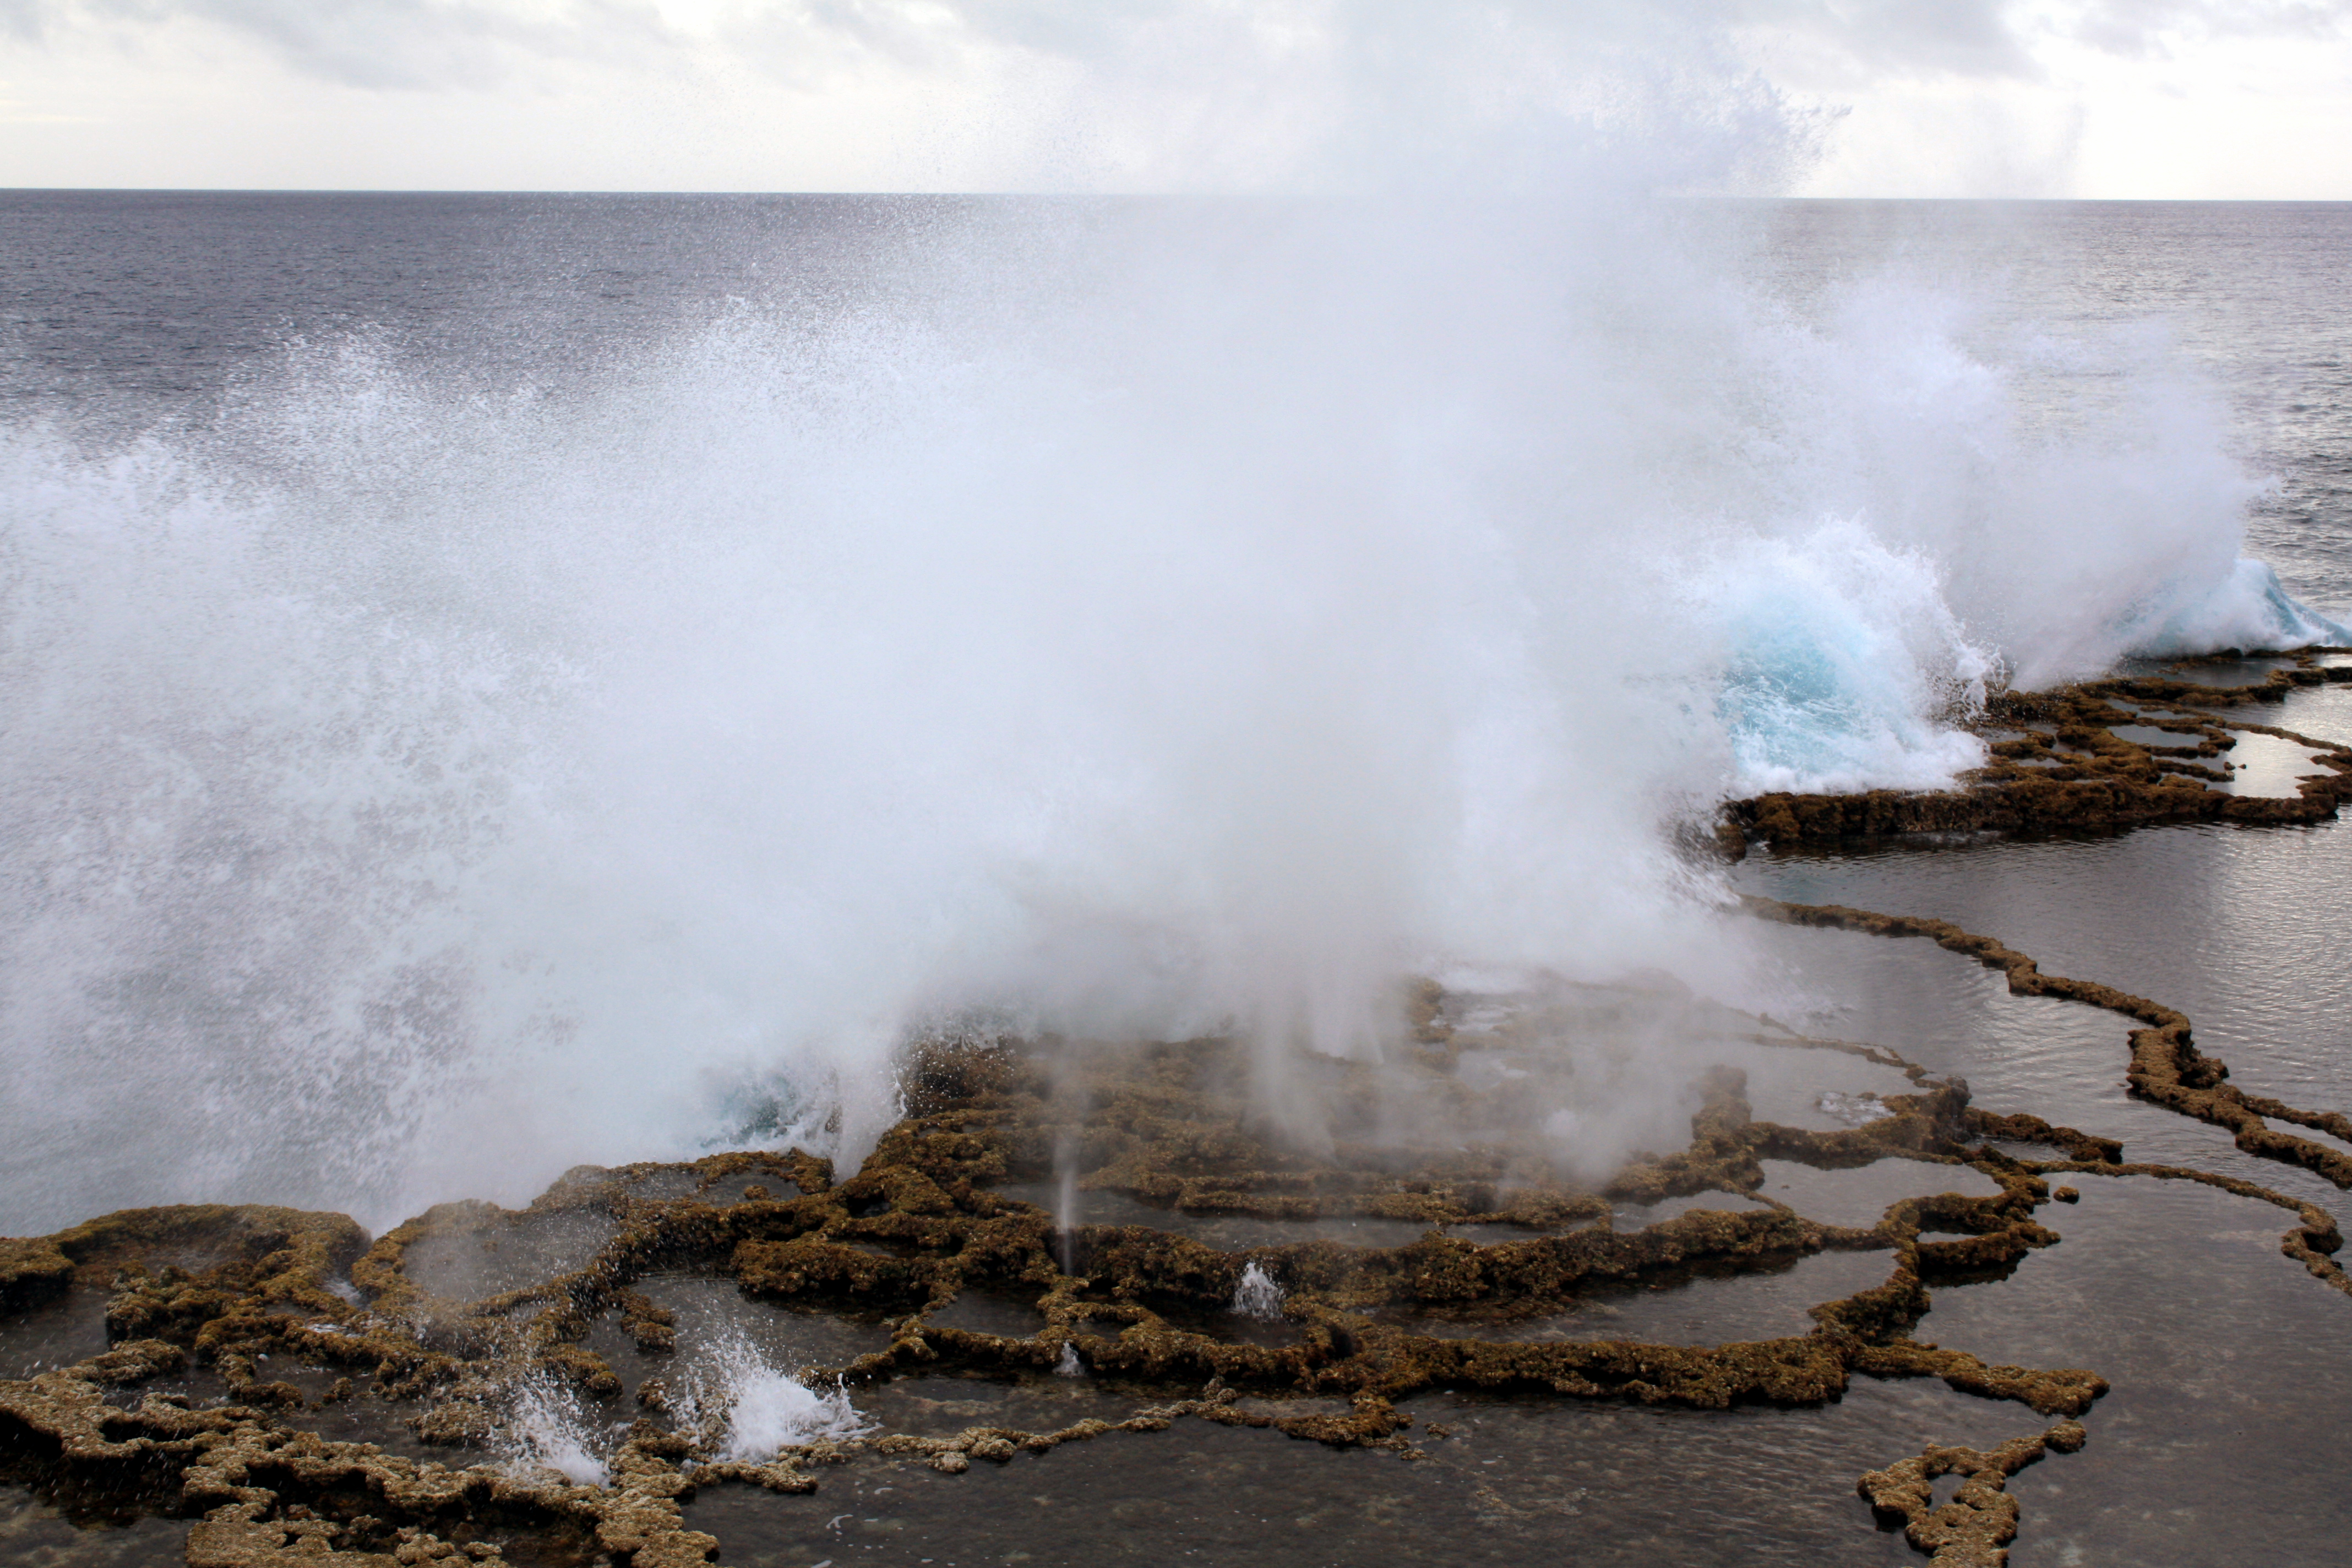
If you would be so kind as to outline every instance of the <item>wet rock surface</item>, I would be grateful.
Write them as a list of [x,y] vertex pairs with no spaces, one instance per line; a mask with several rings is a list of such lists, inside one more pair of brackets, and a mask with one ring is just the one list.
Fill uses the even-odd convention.
[[[2081,1415],[2105,1389],[2094,1372],[2002,1366],[1909,1339],[1937,1280],[1999,1270],[2055,1238],[2032,1218],[2049,1193],[2032,1169],[1980,1145],[1968,1094],[1873,1047],[1808,1040],[1752,1019],[1784,1048],[1902,1070],[1915,1092],[1879,1096],[1883,1114],[1825,1132],[1755,1119],[1737,1068],[1702,1074],[1686,1148],[1630,1161],[1598,1192],[1561,1184],[1541,1143],[1452,1073],[1454,1047],[1428,987],[1413,997],[1421,1070],[1499,1132],[1490,1142],[1406,1157],[1349,1142],[1344,1081],[1333,1152],[1307,1155],[1252,1127],[1231,1044],[1214,1040],[1060,1057],[999,1041],[935,1045],[910,1064],[910,1115],[848,1181],[806,1154],[728,1153],[684,1166],[573,1171],[524,1211],[447,1204],[371,1242],[343,1216],[232,1207],[131,1211],[12,1249],[24,1333],[58,1339],[43,1311],[97,1299],[110,1349],[0,1386],[0,1411],[16,1478],[96,1517],[180,1516],[190,1564],[473,1561],[705,1562],[718,1539],[688,1524],[684,1505],[714,1486],[801,1497],[840,1467],[915,1465],[940,1478],[1097,1441],[1134,1442],[1185,1424],[1423,1461],[1448,1429],[1404,1407],[1428,1396],[1600,1400],[1661,1408],[1813,1407],[1840,1398],[1854,1377],[1925,1377],[2045,1414]],[[749,1321],[764,1323],[763,1364],[791,1364],[797,1388],[865,1392],[862,1422],[751,1453],[667,1366]],[[1120,1219],[1160,1208],[1242,1217],[1297,1239],[1231,1250],[1147,1224],[1071,1225],[1009,1193],[1043,1184],[1115,1195]],[[1797,1172],[1889,1173],[1877,1212],[1824,1224],[1766,1190]],[[1675,1331],[1626,1305],[1701,1302],[1716,1289],[1730,1303]],[[548,1400],[574,1411],[570,1450],[548,1436]],[[1381,1220],[1361,1235],[1384,1246],[1331,1239],[1332,1221]],[[1749,1282],[1786,1299],[1769,1321]],[[549,1271],[514,1284],[513,1258]]]
[[[2230,657],[2182,661],[2145,673],[2038,693],[2001,692],[1990,700],[1980,729],[1988,743],[1988,761],[1948,792],[1871,791],[1843,795],[1770,794],[1730,803],[1717,837],[1735,856],[1758,840],[1783,847],[1907,835],[2009,831],[2098,831],[2166,822],[2216,821],[2274,825],[2331,820],[2352,786],[2352,749],[2244,717],[2249,705],[2277,704],[2302,689],[2352,682],[2352,666],[2332,659],[2342,650],[2317,648],[2255,664]],[[2232,756],[2246,737],[2250,754],[2242,775]]]
[[[381,1568],[417,1563],[678,1564],[817,1561],[835,1549],[928,1557],[979,1540],[950,1489],[1030,1488],[1042,1514],[992,1560],[1118,1556],[1139,1531],[1189,1531],[1188,1542],[1293,1542],[1348,1562],[1399,1539],[1461,1561],[1519,1561],[1587,1506],[1592,1450],[1525,1466],[1527,1412],[1582,1409],[1608,1444],[1715,1444],[1737,1424],[1775,1421],[1802,1458],[1755,1483],[1821,1530],[1736,1543],[1719,1561],[1829,1562],[1836,1531],[1879,1526],[1939,1563],[2005,1563],[2038,1476],[2094,1439],[2107,1390],[2094,1342],[2021,1340],[1989,1291],[2053,1249],[2105,1187],[2144,1179],[2277,1212],[2270,1246],[2330,1291],[2351,1295],[2334,1215],[2300,1192],[2184,1163],[2128,1160],[2118,1139],[1990,1104],[1890,1049],[1716,1009],[1699,1034],[1716,1058],[1680,1085],[1687,1137],[1591,1176],[1562,1173],[1540,1046],[1696,1005],[1625,986],[1496,998],[1429,981],[1402,999],[1410,1047],[1384,1068],[1318,1064],[1328,1137],[1301,1143],[1252,1114],[1249,1064],[1223,1038],[1125,1047],[986,1037],[928,1041],[906,1062],[907,1114],[853,1176],[798,1149],[571,1173],[524,1209],[446,1204],[373,1238],[344,1216],[239,1205],[136,1210],[0,1246],[0,1539],[70,1562],[180,1561],[197,1568]],[[2301,742],[2326,770],[2285,797],[2228,794],[2221,763],[2245,722],[2201,716],[2196,701],[2242,706],[2352,667],[2273,660],[2252,689],[2160,673],[2003,703],[1992,763],[1967,791],[1892,805],[1768,797],[1734,810],[1740,834],[1793,840],[1931,826],[2099,825],[2209,817],[2271,824],[2333,811],[2352,752]],[[1749,896],[1748,912],[1780,925],[1926,943],[1997,973],[2008,992],[2112,1017],[2117,1065],[2139,1102],[2220,1129],[2250,1161],[2352,1186],[2352,1122],[2336,1111],[2240,1089],[2175,1006],[2045,971],[2032,956],[1945,920]],[[1392,1466],[1394,1510],[1341,1518],[1316,1498],[1326,1467]],[[1405,1145],[1385,1131],[1400,1094],[1436,1111],[1447,1136]],[[1853,1515],[1808,1512],[1865,1440]],[[1664,1534],[1594,1549],[1594,1561],[1656,1561]]]

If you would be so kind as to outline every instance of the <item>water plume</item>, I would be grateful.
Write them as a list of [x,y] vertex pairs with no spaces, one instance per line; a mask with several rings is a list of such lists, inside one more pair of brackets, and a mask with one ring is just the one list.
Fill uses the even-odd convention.
[[[216,419],[110,442],[13,421],[2,427],[0,886],[8,1228],[31,1232],[121,1204],[234,1194],[399,1215],[429,1197],[528,1194],[568,1164],[689,1153],[719,1141],[800,1142],[854,1164],[897,1115],[899,1047],[941,1017],[1097,1038],[1246,1035],[1265,1104],[1313,1135],[1312,1056],[1376,1059],[1394,1041],[1399,977],[1465,960],[1591,979],[1652,966],[1718,994],[1752,984],[1746,958],[1673,836],[1728,791],[1934,784],[1982,754],[1956,725],[1992,680],[2056,680],[2129,651],[2334,636],[2237,556],[2247,496],[2213,400],[2170,366],[2084,353],[2128,389],[2112,405],[2057,421],[1937,301],[1866,279],[1801,310],[1754,282],[1755,214],[1658,194],[1737,186],[1795,145],[1751,87],[1696,54],[1647,53],[1618,16],[1618,91],[1523,60],[1507,103],[1391,172],[1348,151],[1379,116],[1336,112],[1296,170],[1354,170],[1301,200],[936,203],[855,277],[791,280],[554,390],[400,357],[372,338],[297,346],[252,372]],[[1387,93],[1450,103],[1448,81],[1412,76],[1414,37],[1351,33]]]
[[867,1422],[854,1407],[845,1389],[817,1392],[788,1372],[772,1365],[736,1326],[700,1348],[667,1398],[679,1429],[693,1434],[719,1459],[756,1464],[771,1462],[787,1446],[854,1437],[870,1429]]
[[610,1441],[601,1436],[575,1393],[544,1376],[534,1375],[522,1381],[514,1391],[509,1418],[498,1430],[498,1444],[512,1467],[552,1469],[578,1486],[602,1486],[607,1475]]
[[1077,1152],[1074,1138],[1066,1136],[1057,1142],[1055,1157],[1056,1178],[1056,1196],[1055,1217],[1057,1248],[1065,1273],[1075,1269],[1075,1243],[1079,1216]]
[[1234,1314],[1260,1321],[1278,1321],[1281,1317],[1285,1292],[1258,1262],[1254,1260],[1245,1268],[1235,1287],[1230,1308]]

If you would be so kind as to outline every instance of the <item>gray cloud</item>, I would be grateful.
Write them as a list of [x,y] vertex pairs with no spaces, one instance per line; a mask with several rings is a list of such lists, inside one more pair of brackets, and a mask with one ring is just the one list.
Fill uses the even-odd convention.
[[[1832,42],[1855,58],[1883,68],[1989,74],[2018,70],[2030,62],[2004,17],[2014,0],[1490,0],[1475,6],[1416,0],[1358,0],[1332,13],[1340,31],[1409,36],[1500,18],[1529,34],[1633,45],[1669,41],[1696,28],[1750,26],[1785,27]],[[1183,0],[953,0],[953,9],[973,31],[1024,47],[1082,57],[1121,39],[1141,25],[1166,21],[1202,8]],[[901,9],[890,0],[840,0],[828,10],[854,10],[866,16]]]
[[299,71],[346,85],[377,89],[487,85],[509,76],[519,60],[553,58],[643,61],[650,54],[668,52],[677,42],[652,6],[631,0],[567,0],[551,13],[529,17],[492,0],[0,0],[0,16],[19,35],[37,38],[68,21],[89,20],[137,29],[183,16],[215,24],[260,41]]
[[1816,63],[1850,82],[1940,76],[2029,78],[2039,74],[2032,46],[2053,35],[2124,57],[2166,56],[2202,41],[2229,37],[2327,37],[2352,24],[2352,0],[2080,0],[2053,13],[2032,11],[2018,0],[1725,0],[1720,15],[1735,26],[1801,41]]
[[1783,32],[1799,37],[1856,77],[1948,75],[1982,77],[2030,75],[2034,70],[2032,56],[2010,22],[2011,0],[1727,0],[1725,20],[1745,27]]
[[[961,0],[949,6],[971,33],[998,42],[1039,52],[1077,58],[1094,58],[1123,48],[1139,28],[1180,19],[1200,8],[1189,0],[1087,0],[1078,5],[1052,0]],[[812,21],[871,37],[887,27],[904,32],[917,7],[898,0],[817,0],[801,7]]]
[[[2352,0],[2084,0],[2047,21],[2027,17],[2019,0],[1342,0],[1333,8],[1300,6],[1302,19],[1329,18],[1343,49],[1360,40],[1436,39],[1449,30],[1514,25],[1555,45],[1563,38],[1638,48],[1725,27],[1789,43],[1808,74],[1853,85],[1885,79],[2032,77],[2032,44],[2048,31],[2120,55],[2162,55],[2202,37],[2335,34],[2352,21]],[[67,21],[97,21],[133,29],[179,16],[205,20],[256,39],[301,72],[368,89],[489,85],[532,59],[598,60],[637,68],[681,65],[691,48],[646,0],[571,0],[526,9],[507,0],[0,0],[0,30],[36,39]],[[722,47],[787,80],[813,84],[848,58],[877,55],[918,68],[947,64],[961,46],[993,45],[1086,63],[1130,63],[1172,34],[1241,30],[1249,15],[1195,0],[741,0],[721,32]]]
[[2066,35],[2110,53],[2134,57],[2164,56],[2173,53],[2177,45],[2212,39],[2249,37],[2325,37],[2343,31],[2352,21],[2352,0],[2088,0],[2062,26]]

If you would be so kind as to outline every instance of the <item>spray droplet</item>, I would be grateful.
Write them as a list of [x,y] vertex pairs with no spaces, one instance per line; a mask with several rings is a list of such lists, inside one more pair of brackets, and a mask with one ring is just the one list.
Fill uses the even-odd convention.
[[1826,1115],[1848,1126],[1859,1127],[1895,1113],[1875,1094],[1852,1094],[1830,1089],[1820,1094],[1816,1108]]
[[772,1363],[737,1330],[722,1336],[700,1353],[671,1403],[679,1425],[724,1459],[756,1463],[769,1461],[785,1446],[852,1437],[870,1429],[842,1387],[821,1394]]
[[589,1417],[572,1391],[549,1380],[532,1377],[518,1385],[513,1410],[500,1436],[510,1465],[517,1468],[541,1468],[554,1470],[576,1485],[598,1486],[606,1479],[606,1459],[595,1450],[600,1446]]
[[1239,1315],[1265,1321],[1273,1321],[1281,1319],[1285,1292],[1256,1261],[1247,1266],[1236,1286],[1230,1310]]

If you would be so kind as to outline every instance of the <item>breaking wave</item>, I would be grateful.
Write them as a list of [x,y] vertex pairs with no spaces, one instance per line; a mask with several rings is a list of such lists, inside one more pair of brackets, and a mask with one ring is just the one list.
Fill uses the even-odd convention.
[[1378,1051],[1395,975],[1454,957],[1597,975],[1656,965],[1703,986],[1734,984],[1743,963],[1673,832],[1732,792],[1935,784],[1982,755],[1961,725],[1992,683],[2062,681],[2137,654],[2352,639],[2240,553],[2250,480],[2210,394],[2169,364],[2100,362],[2126,390],[2095,417],[2058,423],[1935,301],[1865,278],[1801,313],[1750,281],[1759,225],[1595,173],[1583,156],[1545,193],[1305,201],[982,204],[847,289],[776,288],[559,395],[438,373],[366,337],[286,349],[212,423],[97,444],[19,420],[0,427],[0,880],[8,1227],[29,1234],[118,1204],[230,1194],[394,1214],[425,1195],[526,1191],[572,1162],[667,1155],[744,1130],[858,1155],[897,1113],[894,1054],[911,1028],[970,1016],[1080,1034],[1244,1028],[1275,1050]]

